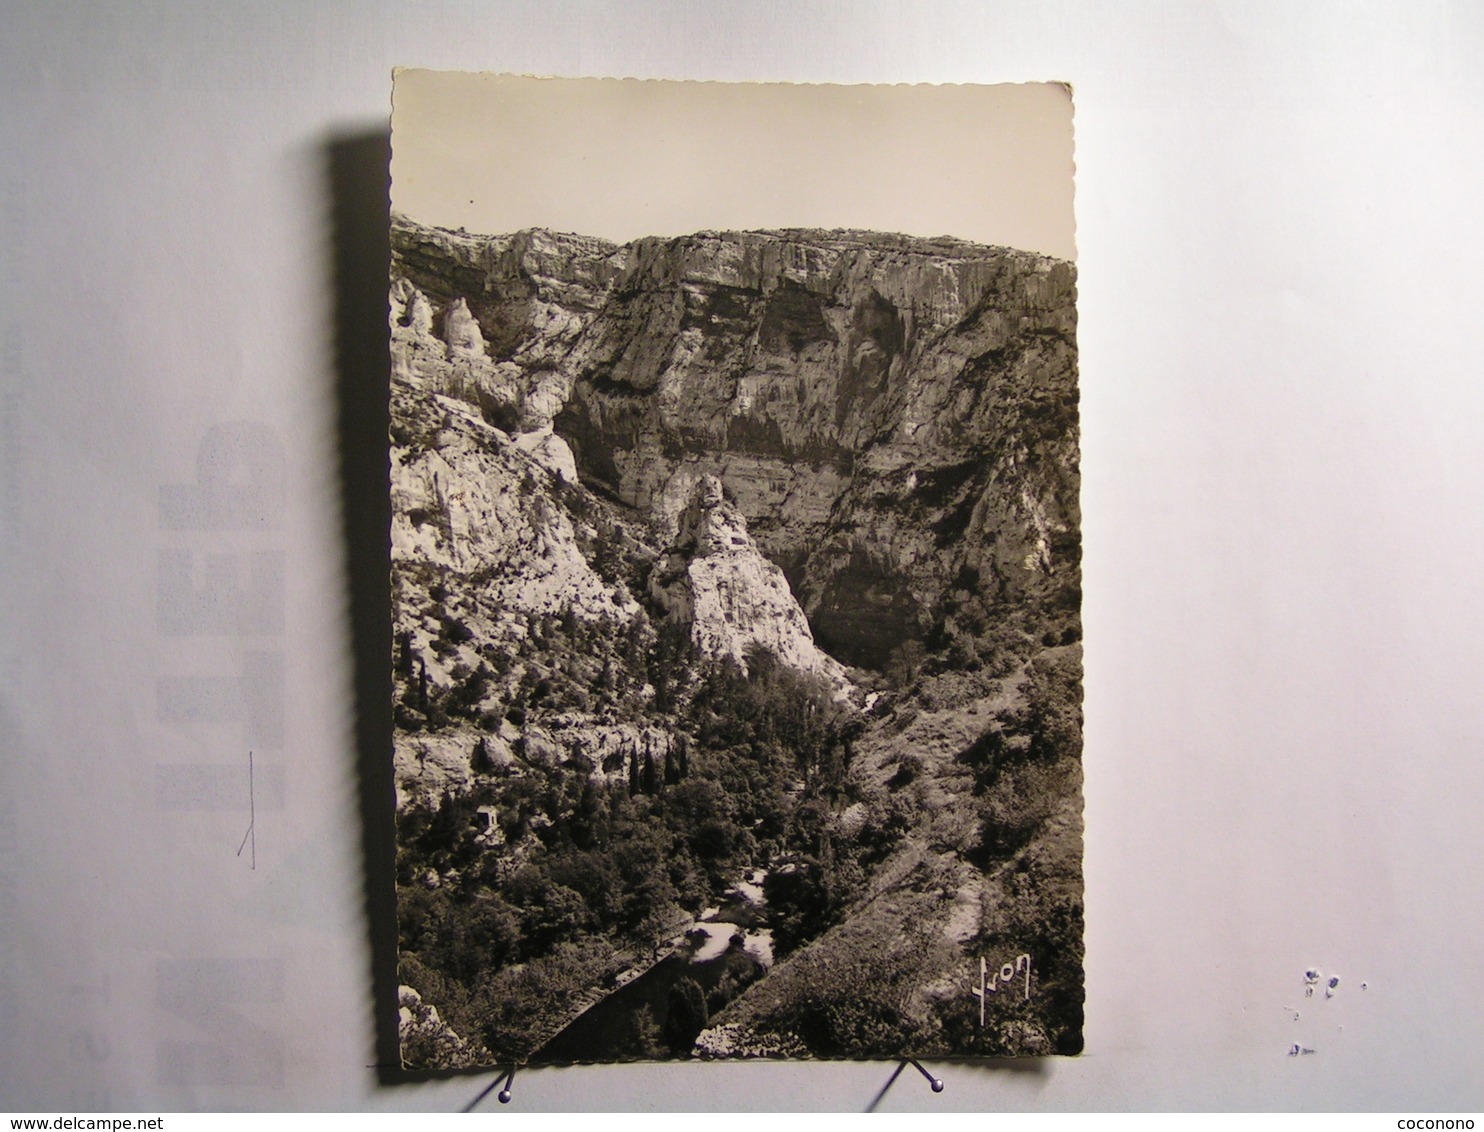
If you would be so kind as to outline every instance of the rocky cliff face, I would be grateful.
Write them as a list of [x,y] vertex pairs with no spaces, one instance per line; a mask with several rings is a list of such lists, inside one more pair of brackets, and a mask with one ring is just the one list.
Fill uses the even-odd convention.
[[[1003,248],[849,232],[706,233],[674,240],[643,239],[621,248],[593,239],[534,232],[485,239],[400,224],[393,229],[402,287],[445,314],[447,353],[492,417],[528,431],[550,426],[573,453],[577,476],[596,491],[672,522],[700,477],[715,476],[735,502],[759,548],[783,570],[822,647],[845,662],[880,668],[903,640],[944,647],[1010,612],[1036,609],[1038,621],[1071,620],[1079,601],[1074,268],[1065,262]],[[427,316],[409,307],[402,319],[425,326]],[[469,348],[482,336],[487,355]]]
[[[427,1050],[427,1066],[524,1059],[570,1020],[565,1003],[604,993],[688,919],[716,913],[746,885],[777,952],[766,974],[735,947],[701,1053],[883,1057],[908,1047],[930,1054],[1072,1052],[1081,1046],[1080,591],[1074,273],[1070,264],[1014,250],[859,232],[743,232],[613,243],[540,231],[482,238],[398,221],[393,225],[391,531],[401,947],[406,981],[440,1003],[404,1002],[404,1050]],[[1034,957],[1038,1001],[997,999],[986,1023],[963,980],[1021,954]],[[645,1014],[606,1056],[656,1056],[655,1021]]]
[[[733,660],[745,673],[751,649],[763,647],[786,665],[822,679],[842,701],[853,688],[841,664],[820,649],[782,571],[760,552],[718,478],[700,473],[670,476],[666,494],[643,511],[606,502],[585,489],[571,449],[552,423],[571,395],[571,381],[552,362],[553,339],[578,340],[582,319],[534,299],[543,333],[514,359],[493,357],[470,300],[398,276],[391,289],[392,381],[391,536],[399,725],[395,751],[399,804],[436,805],[443,793],[465,794],[478,785],[477,763],[492,771],[512,765],[577,768],[597,781],[655,782],[674,775],[679,752],[674,733],[634,721],[660,713],[635,657],[653,648],[657,629],[635,595],[648,597],[655,615],[683,628],[699,658]],[[592,252],[591,241],[567,241],[551,259]],[[544,238],[517,241],[539,265]],[[593,291],[570,287],[561,293],[567,303]],[[439,246],[472,254],[464,242],[447,241]],[[482,247],[495,263],[499,240]],[[567,656],[580,639],[585,656]]]

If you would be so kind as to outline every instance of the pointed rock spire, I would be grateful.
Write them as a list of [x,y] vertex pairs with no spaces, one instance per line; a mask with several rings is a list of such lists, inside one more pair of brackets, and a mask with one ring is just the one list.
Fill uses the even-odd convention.
[[400,277],[394,282],[390,297],[390,319],[393,327],[409,329],[416,336],[428,336],[432,334],[433,320],[432,307],[425,295],[405,277]]
[[780,568],[763,556],[749,535],[744,517],[725,495],[722,483],[713,475],[704,475],[697,481],[687,505],[678,517],[675,545],[651,577],[651,592],[670,614],[690,622],[693,643],[705,655],[715,658],[729,656],[746,671],[748,653],[757,645],[769,650],[786,666],[826,678],[842,699],[852,689],[841,664],[817,647],[809,625]]
[[444,337],[452,356],[483,358],[487,357],[487,346],[478,322],[470,311],[465,299],[460,297],[450,305],[445,316]]

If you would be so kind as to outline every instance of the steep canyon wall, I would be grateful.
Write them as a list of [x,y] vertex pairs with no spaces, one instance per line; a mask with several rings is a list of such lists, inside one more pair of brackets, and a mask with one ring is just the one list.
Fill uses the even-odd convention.
[[1073,626],[1080,595],[1074,266],[1017,250],[861,232],[809,231],[706,233],[675,239],[645,238],[625,245],[541,231],[482,238],[399,222],[392,229],[396,270],[426,303],[487,415],[516,431],[554,431],[573,452],[578,478],[591,489],[673,523],[703,476],[719,478],[762,551],[782,568],[822,647],[845,662],[880,668],[900,642],[919,639],[939,648],[1005,617],[1029,618],[1029,628],[1059,632]]

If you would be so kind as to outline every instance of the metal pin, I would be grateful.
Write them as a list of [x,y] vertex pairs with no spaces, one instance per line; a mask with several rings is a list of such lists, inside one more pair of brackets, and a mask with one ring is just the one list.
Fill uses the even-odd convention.
[[945,1084],[941,1079],[935,1077],[927,1070],[915,1059],[910,1057],[905,1060],[920,1072],[929,1083],[933,1092],[939,1093],[944,1090]]
[[498,1087],[504,1085],[497,1094],[497,1098],[501,1104],[509,1104],[511,1099],[511,1088],[516,1068],[512,1066],[508,1073],[498,1076],[475,1097],[462,1111],[466,1113],[472,1112],[487,1095]]

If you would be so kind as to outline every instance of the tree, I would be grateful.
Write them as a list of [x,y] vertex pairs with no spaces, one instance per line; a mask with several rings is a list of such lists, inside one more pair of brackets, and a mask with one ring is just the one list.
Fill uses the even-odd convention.
[[914,639],[907,639],[893,651],[887,665],[885,674],[897,689],[904,689],[916,679],[926,658],[926,651],[921,643]]
[[490,756],[486,739],[482,735],[476,742],[472,752],[471,765],[473,770],[480,773],[487,773],[493,770],[493,762]]
[[683,1055],[689,1052],[694,1045],[696,1039],[710,1020],[704,992],[698,983],[693,979],[686,977],[679,980],[670,990],[667,1003],[667,1014],[664,1027],[665,1041],[676,1055]]
[[660,1032],[649,1004],[644,1004],[631,1015],[625,1028],[625,1032],[619,1043],[620,1052],[641,1059],[653,1059],[661,1057],[664,1051],[660,1038]]

